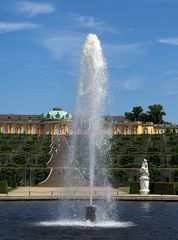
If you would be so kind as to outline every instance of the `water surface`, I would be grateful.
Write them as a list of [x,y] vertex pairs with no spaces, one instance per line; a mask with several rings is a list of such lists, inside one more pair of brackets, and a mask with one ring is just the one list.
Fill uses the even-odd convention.
[[[121,240],[130,239],[134,240],[141,239],[164,239],[171,239],[175,240],[178,239],[178,202],[128,202],[124,201],[116,203],[115,219],[99,222],[94,225],[84,222],[85,211],[83,207],[89,203],[86,201],[69,202],[57,201],[35,201],[33,202],[0,202],[0,240],[25,240],[29,239],[49,240],[58,239],[62,240],[69,239],[108,239],[123,239]],[[69,211],[72,204],[74,204],[74,209],[71,208],[68,218],[72,218],[72,222],[71,220],[62,219],[67,217],[65,211],[66,205]]]

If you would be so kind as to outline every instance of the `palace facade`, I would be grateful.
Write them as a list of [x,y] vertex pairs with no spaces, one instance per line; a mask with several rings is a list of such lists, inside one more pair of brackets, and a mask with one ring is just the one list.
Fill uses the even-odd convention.
[[[40,134],[63,135],[70,135],[74,134],[73,127],[73,122],[72,115],[60,108],[54,108],[46,114],[36,115],[24,115],[4,114],[0,114],[0,133],[9,134]],[[120,135],[145,134],[162,134],[166,132],[166,131],[178,133],[178,125],[156,125],[150,122],[146,123],[136,121],[132,122],[127,121],[123,116],[104,116],[104,128],[105,134],[111,134],[115,135],[122,134]],[[87,127],[86,126],[84,131],[87,135]]]

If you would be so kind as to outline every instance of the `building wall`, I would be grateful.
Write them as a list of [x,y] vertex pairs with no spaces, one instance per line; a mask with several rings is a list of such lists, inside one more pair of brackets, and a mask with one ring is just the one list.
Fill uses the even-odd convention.
[[[61,121],[43,121],[37,120],[39,121],[33,121],[33,119],[29,120],[23,120],[7,121],[3,120],[2,122],[0,119],[0,133],[9,134],[43,134],[60,135],[64,135],[81,134],[79,133],[74,133],[74,132],[72,124],[72,120],[65,121],[59,120]],[[166,132],[168,128],[170,131],[178,133],[178,126],[167,126],[161,125],[159,126],[152,123],[130,122],[125,122],[127,121],[119,123],[120,122],[105,122],[104,128],[104,132],[105,134],[120,135],[127,135],[138,134],[136,135],[145,134],[162,134]],[[87,127],[84,132],[87,134]]]

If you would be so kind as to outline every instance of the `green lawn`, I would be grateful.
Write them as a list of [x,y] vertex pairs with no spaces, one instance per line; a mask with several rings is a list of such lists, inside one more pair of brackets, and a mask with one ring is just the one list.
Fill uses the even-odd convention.
[[126,187],[128,186],[124,187],[119,187],[119,190],[123,192],[130,193],[130,187]]

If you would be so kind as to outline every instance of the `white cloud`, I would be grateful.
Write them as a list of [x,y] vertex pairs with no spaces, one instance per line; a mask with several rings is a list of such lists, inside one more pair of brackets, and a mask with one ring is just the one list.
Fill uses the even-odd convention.
[[147,47],[153,43],[151,42],[140,42],[136,43],[130,43],[126,44],[114,43],[102,43],[104,54],[106,57],[109,66],[115,67],[117,70],[127,68],[131,65],[135,64],[136,61],[143,61],[143,56],[144,58],[147,54]]
[[178,45],[178,38],[167,38],[165,39],[159,39],[158,42],[160,43],[172,45]]
[[165,91],[165,95],[177,95],[178,93],[178,77],[177,79],[171,80],[164,84],[166,85],[163,86],[163,90]]
[[32,29],[40,27],[41,26],[35,23],[29,22],[0,22],[0,32],[7,32],[18,31],[23,30]]
[[[53,57],[59,60],[64,60],[62,59],[79,62],[80,55],[81,51],[86,35],[85,33],[80,33],[73,31],[75,32],[62,32],[59,34],[55,36],[49,37],[43,40],[42,45],[48,49]],[[109,65],[115,66],[118,69],[123,69],[128,67],[128,63],[127,65],[128,60],[123,61],[123,57],[124,59],[128,58],[129,59],[134,56],[143,52],[145,47],[146,46],[150,44],[150,42],[145,42],[145,43],[123,44],[102,44],[103,48],[104,54]],[[122,57],[121,59],[121,55],[122,53]]]
[[120,82],[120,83],[124,89],[125,88],[127,90],[139,90],[142,86],[143,80],[144,82],[144,77],[139,75],[134,75],[130,77]]
[[56,10],[55,6],[50,3],[37,3],[26,1],[19,3],[19,11],[22,12],[29,14],[31,16],[33,16],[39,14],[45,14],[54,12]]
[[178,93],[178,71],[176,70],[168,70],[170,71],[163,72],[162,77],[163,75],[163,82],[162,87],[161,87],[164,93],[162,94],[167,95],[177,95]]
[[105,44],[103,45],[106,50],[112,54],[121,54],[125,53],[123,54],[130,53],[138,53],[142,48],[151,44],[151,42],[139,42],[141,43],[137,43],[123,44]]
[[47,48],[49,50],[53,57],[57,59],[57,60],[61,60],[65,58],[66,58],[67,61],[76,61],[78,58],[78,63],[80,58],[80,53],[82,46],[84,38],[84,35],[82,34],[77,34],[74,32],[68,33],[61,33],[61,35],[47,38],[43,40],[43,46]]
[[80,16],[79,15],[78,20],[82,26],[87,27],[97,27],[103,25],[103,22],[99,22],[95,21],[94,17],[86,16]]
[[72,15],[77,22],[79,22],[80,26],[85,28],[89,28],[102,32],[116,32],[116,29],[114,27],[108,26],[109,25],[104,22],[105,21],[100,21],[96,20],[93,16],[85,16],[73,14]]

